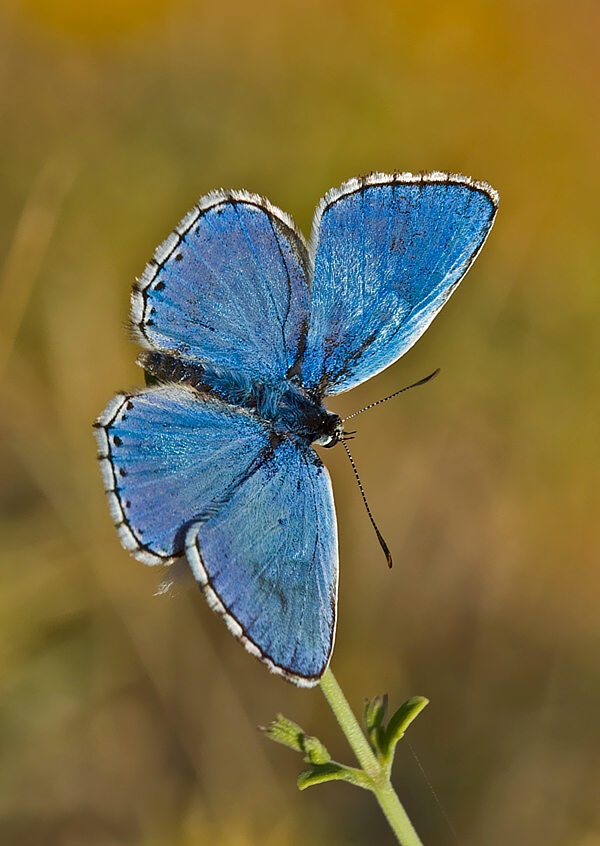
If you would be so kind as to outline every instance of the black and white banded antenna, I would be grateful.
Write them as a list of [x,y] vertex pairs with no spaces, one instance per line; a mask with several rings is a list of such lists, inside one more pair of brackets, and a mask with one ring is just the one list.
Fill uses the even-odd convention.
[[[377,525],[371,511],[353,458],[346,441],[351,438],[354,432],[344,432],[342,437],[341,442],[347,454],[359,488],[364,505],[371,523],[373,527],[380,545],[385,555],[388,566],[391,570],[393,562],[390,550]],[[434,372],[420,380],[395,392],[389,396],[372,403],[343,419],[342,423],[357,416],[365,411],[369,410],[413,388],[426,384],[439,374],[441,368],[437,368]]]
[[364,412],[384,403],[413,388],[426,384],[436,377],[440,372],[440,367],[434,371],[434,372],[418,381],[397,391],[390,395],[366,406],[363,408],[342,419],[342,423],[355,417]]
[[381,547],[386,557],[389,568],[392,568],[393,564],[391,553],[374,519],[367,500],[358,472],[356,466],[345,439],[342,439],[341,442],[349,458],[354,474],[357,481],[364,505]]

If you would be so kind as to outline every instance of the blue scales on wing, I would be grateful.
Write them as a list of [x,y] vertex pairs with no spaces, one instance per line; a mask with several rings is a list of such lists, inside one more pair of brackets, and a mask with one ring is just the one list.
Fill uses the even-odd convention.
[[326,668],[333,646],[337,589],[337,533],[330,477],[313,449],[278,437],[253,413],[202,395],[186,385],[168,385],[115,397],[95,424],[100,460],[111,511],[123,545],[146,564],[170,564],[187,550],[188,560],[211,605],[223,615],[232,632],[273,670],[303,686],[314,684]]
[[392,364],[414,344],[455,289],[477,255],[493,223],[498,201],[496,192],[487,185],[459,176],[436,173],[421,176],[376,174],[353,180],[325,196],[316,212],[311,241],[311,253],[314,263],[310,323],[302,369],[302,384],[326,396],[350,389]]
[[252,469],[261,453],[270,446],[266,426],[255,416],[233,406],[205,397],[188,387],[168,385],[130,394],[116,395],[95,424],[102,471],[111,511],[124,546],[144,562],[150,564],[170,563],[184,552],[185,532],[190,522],[215,509],[225,493],[241,483]]
[[308,258],[306,245],[290,218],[263,198],[241,191],[219,191],[208,195],[188,214],[155,254],[132,293],[131,323],[136,338],[146,348],[176,355],[185,359],[209,362],[252,378],[280,380],[296,365],[304,347],[308,309]]
[[332,651],[336,616],[338,555],[336,521],[330,480],[326,469],[311,446],[299,447],[285,438],[213,518],[190,529],[187,538],[188,560],[212,607],[224,616],[231,630],[244,642],[245,646],[272,669],[298,684],[308,686],[317,682],[327,666]]

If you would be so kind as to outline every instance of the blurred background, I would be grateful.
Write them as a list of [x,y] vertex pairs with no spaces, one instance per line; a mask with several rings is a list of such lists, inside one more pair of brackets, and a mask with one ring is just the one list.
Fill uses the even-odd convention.
[[256,731],[280,710],[325,741],[335,758],[353,760],[319,690],[302,691],[272,677],[236,643],[194,588],[154,597],[161,574],[135,561],[121,548],[109,516],[95,457],[91,423],[116,390],[142,384],[126,327],[130,286],[158,244],[202,194],[217,187],[243,188],[266,195],[309,231],[314,205],[329,187],[369,170],[449,170],[487,180],[501,193],[501,208],[491,237],[465,282],[417,346],[391,369],[331,405],[346,414],[442,367],[438,380],[358,419],[353,451],[370,503],[397,563],[388,571],[342,450],[328,452],[341,527],[340,630],[332,667],[356,711],[366,697],[387,691],[394,705],[417,693],[432,700],[408,738],[441,805],[406,742],[399,747],[393,780],[426,846],[600,846],[600,541],[598,528],[600,343],[599,152],[600,6],[593,0],[433,0],[415,5],[401,0],[306,0],[302,3],[183,0],[3,0],[0,6],[0,840],[4,846],[268,846],[393,844],[373,797],[341,783],[299,793],[294,784],[301,757],[269,742]]

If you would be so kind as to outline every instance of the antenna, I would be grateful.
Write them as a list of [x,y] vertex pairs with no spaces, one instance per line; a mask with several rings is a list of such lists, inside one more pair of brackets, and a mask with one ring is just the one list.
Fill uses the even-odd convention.
[[390,551],[372,515],[359,475],[355,463],[344,438],[342,438],[341,443],[342,443],[350,461],[366,510],[375,532],[381,547],[386,557],[387,563],[389,568],[392,568],[393,563]]
[[[356,466],[346,441],[352,438],[355,432],[343,432],[340,439],[348,456],[368,515],[375,532],[380,545],[385,555],[389,568],[392,568],[393,564],[391,553],[374,519],[367,500]],[[440,372],[440,367],[426,377],[395,392],[389,396],[379,400],[342,419],[342,423],[353,418],[367,410],[375,407],[415,387],[423,385],[427,383],[437,376]]]
[[413,388],[426,384],[436,377],[440,372],[440,367],[426,377],[418,381],[395,392],[387,397],[370,404],[356,412],[343,419],[342,423],[357,416],[365,411],[375,407]]

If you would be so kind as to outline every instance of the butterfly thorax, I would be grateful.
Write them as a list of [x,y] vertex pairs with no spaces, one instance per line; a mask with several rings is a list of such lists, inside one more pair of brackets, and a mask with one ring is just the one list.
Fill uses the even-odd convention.
[[268,423],[276,435],[307,444],[316,443],[325,447],[332,447],[341,440],[343,434],[341,418],[323,407],[321,398],[288,379],[273,381],[251,379],[237,370],[204,362],[195,361],[164,353],[147,351],[140,354],[138,362],[152,379],[164,383],[188,384],[202,395],[214,397],[229,404],[249,410]]

